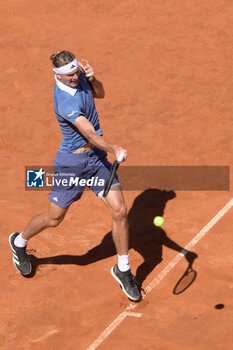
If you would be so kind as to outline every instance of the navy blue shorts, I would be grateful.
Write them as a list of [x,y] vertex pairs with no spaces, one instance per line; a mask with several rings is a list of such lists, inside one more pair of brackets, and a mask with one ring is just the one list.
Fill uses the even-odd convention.
[[[54,162],[54,183],[53,188],[49,196],[49,200],[62,208],[67,208],[74,202],[80,199],[86,186],[89,187],[94,193],[100,197],[102,196],[104,188],[110,172],[111,164],[106,157],[107,153],[97,148],[96,148],[84,153],[69,153],[69,154],[57,152]],[[112,186],[119,184],[117,174],[113,180]]]

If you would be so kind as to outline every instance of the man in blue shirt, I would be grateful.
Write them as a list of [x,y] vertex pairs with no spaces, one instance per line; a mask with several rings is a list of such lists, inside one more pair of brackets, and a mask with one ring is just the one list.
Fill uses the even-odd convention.
[[[93,69],[87,61],[78,62],[75,56],[70,52],[64,50],[50,57],[55,70],[54,108],[55,114],[61,129],[63,139],[54,160],[54,170],[58,175],[67,172],[75,173],[76,178],[81,178],[87,181],[94,177],[103,179],[106,183],[111,165],[106,158],[107,152],[113,153],[117,159],[123,152],[125,161],[127,157],[127,151],[121,147],[110,143],[104,138],[100,127],[98,114],[95,107],[94,98],[103,98],[105,94],[102,83],[96,79]],[[13,261],[16,268],[24,275],[30,274],[32,270],[30,259],[26,252],[26,248],[28,240],[46,228],[58,226],[64,218],[70,205],[81,198],[85,186],[76,183],[72,183],[65,187],[54,186],[49,196],[50,203],[47,211],[37,215],[32,218],[21,233],[16,232],[11,234],[9,238],[10,245],[13,251]],[[106,204],[112,215],[112,234],[118,256],[118,264],[112,267],[111,273],[121,286],[126,295],[133,300],[141,300],[141,295],[137,287],[135,279],[130,270],[128,250],[128,232],[127,209],[117,176],[115,176],[112,186],[107,196],[103,197],[104,184],[93,183],[88,187]]]

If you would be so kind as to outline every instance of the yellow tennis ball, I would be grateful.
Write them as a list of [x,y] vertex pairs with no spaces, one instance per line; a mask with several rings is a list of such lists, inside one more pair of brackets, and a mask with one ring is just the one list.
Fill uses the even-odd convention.
[[164,220],[163,217],[159,216],[156,216],[153,220],[153,224],[158,227],[163,225],[164,224]]

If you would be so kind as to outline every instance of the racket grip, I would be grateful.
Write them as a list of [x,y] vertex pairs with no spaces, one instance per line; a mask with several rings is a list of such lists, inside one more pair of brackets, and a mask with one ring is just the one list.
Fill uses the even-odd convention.
[[117,160],[119,164],[120,163],[124,160],[124,153],[122,153],[118,156]]

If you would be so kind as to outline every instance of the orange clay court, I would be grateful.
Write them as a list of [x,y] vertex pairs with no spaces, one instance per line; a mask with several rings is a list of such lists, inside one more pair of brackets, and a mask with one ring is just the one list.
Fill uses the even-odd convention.
[[[48,191],[25,191],[25,166],[50,166],[61,140],[61,133],[53,111],[53,97],[54,75],[49,57],[52,53],[65,49],[74,52],[78,59],[85,58],[93,65],[97,77],[104,83],[106,99],[96,101],[102,129],[106,139],[127,149],[129,156],[122,168],[134,166],[227,166],[232,167],[232,112],[233,2],[225,0],[174,0],[114,1],[110,0],[88,1],[49,1],[9,0],[0,4],[1,44],[0,48],[1,70],[1,128],[0,135],[1,173],[1,229],[0,350],[9,350],[229,350],[233,349],[232,329],[233,293],[232,270],[232,239],[233,197],[231,186],[225,190],[178,190],[171,186],[163,187],[155,181],[150,192],[146,182],[144,188],[124,191],[129,217],[131,246],[130,255],[132,269],[147,293],[141,302],[136,304],[130,302],[110,274],[110,269],[117,261],[111,238],[111,218],[103,203],[87,190],[80,201],[72,205],[63,223],[55,229],[48,229],[31,240],[28,247],[36,269],[32,278],[24,278],[14,269],[8,237],[11,232],[20,231],[33,215],[46,210],[48,203]],[[179,252],[185,247],[197,255],[192,266],[197,275],[192,285],[180,294],[173,294],[174,288],[188,266],[188,261]],[[153,218],[157,215],[164,216],[165,224],[159,228],[153,227]]]

